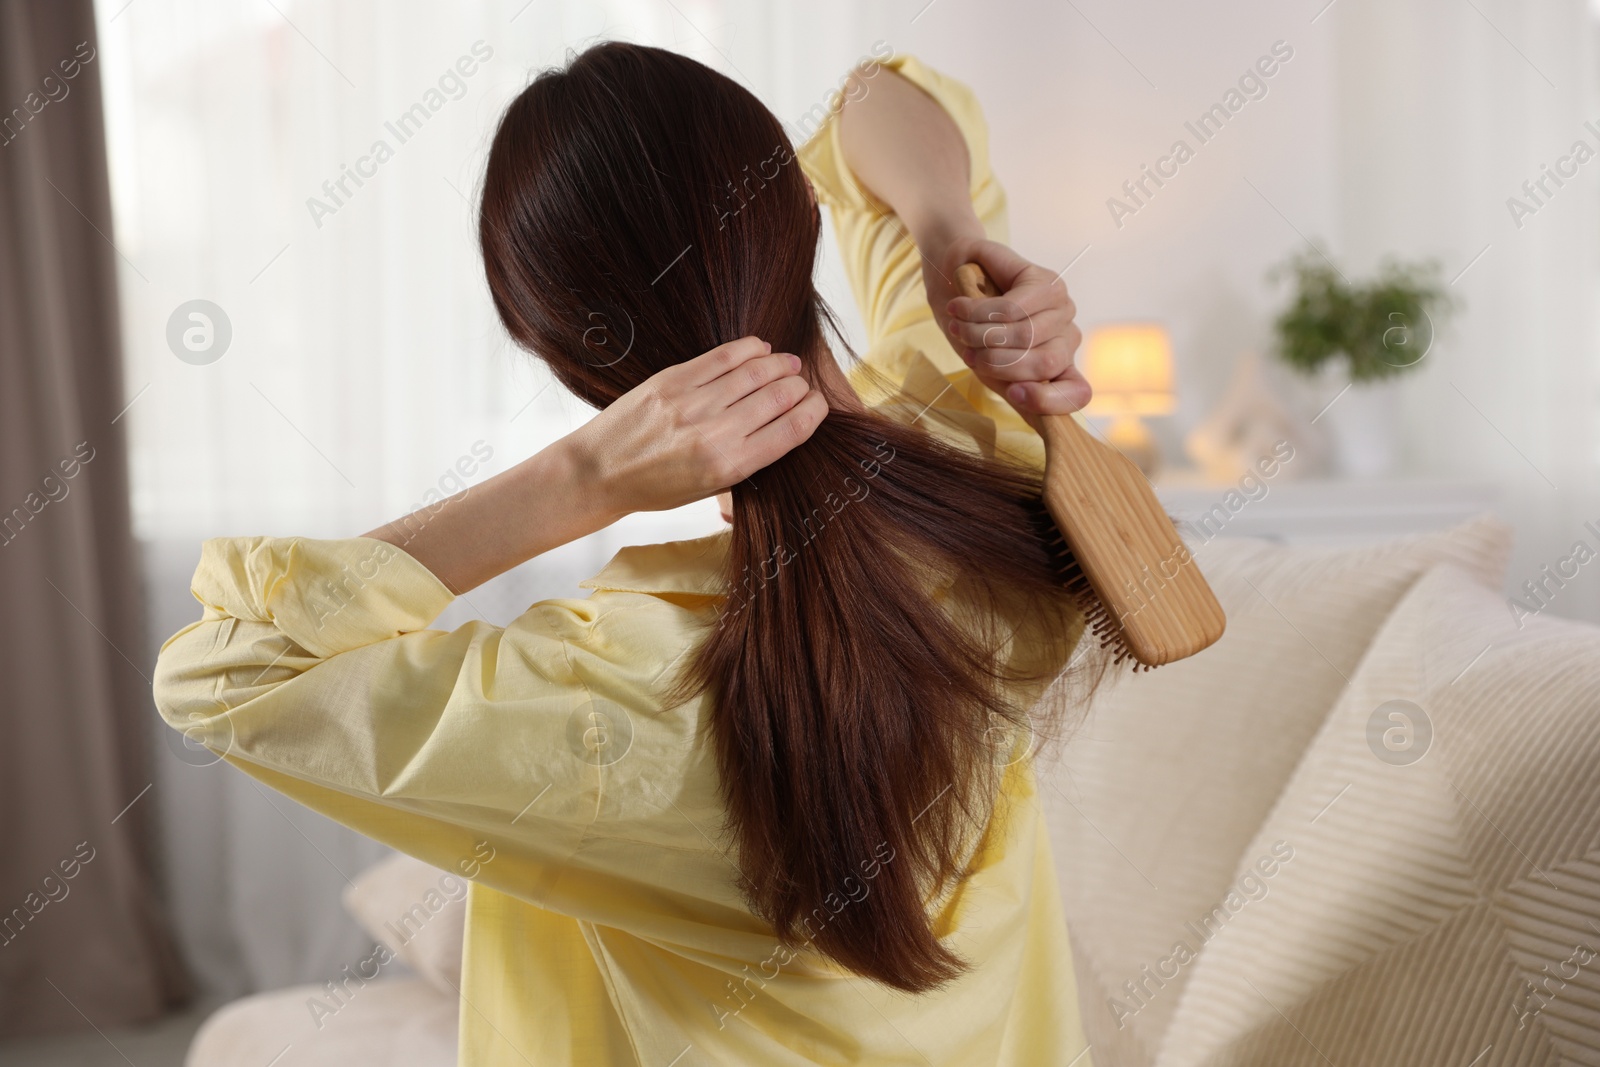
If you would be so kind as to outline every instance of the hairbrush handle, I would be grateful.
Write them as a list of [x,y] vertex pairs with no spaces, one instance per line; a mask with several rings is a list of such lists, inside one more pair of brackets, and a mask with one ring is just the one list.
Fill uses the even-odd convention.
[[[1190,656],[1216,641],[1225,629],[1225,614],[1144,474],[1126,456],[1100,441],[1071,415],[1038,415],[1035,421],[1046,447],[1043,499],[1092,595],[1084,606],[1094,632],[1121,657],[1129,656],[1147,668]],[[966,263],[956,269],[957,284],[964,296],[980,299],[1004,295],[977,263]]]

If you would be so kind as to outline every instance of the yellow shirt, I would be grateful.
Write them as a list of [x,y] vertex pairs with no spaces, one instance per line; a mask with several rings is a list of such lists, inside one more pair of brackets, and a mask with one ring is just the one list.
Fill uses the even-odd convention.
[[[462,976],[461,1065],[688,1067],[707,1065],[921,1064],[929,1067],[1087,1065],[1066,931],[1030,758],[1012,763],[968,879],[938,903],[937,929],[973,968],[940,990],[914,998],[849,973],[808,948],[785,963],[769,926],[751,914],[735,889],[713,753],[701,728],[705,698],[666,708],[661,695],[676,666],[712,622],[722,597],[727,532],[698,540],[627,548],[586,585],[591,597],[540,602],[505,629],[472,622],[450,633],[424,629],[453,599],[443,583],[403,551],[372,539],[238,538],[206,541],[192,587],[204,616],[164,643],[154,690],[163,717],[252,777],[372,838],[471,880]],[[921,287],[917,255],[894,216],[868,200],[842,163],[836,122],[830,120],[801,152],[801,162],[832,215],[870,335],[868,362],[903,389],[864,397],[885,412],[923,425],[984,452],[1000,446],[1041,461],[1039,441],[1011,410],[974,380],[934,326]],[[992,237],[1005,238],[1004,194],[989,172],[985,127],[971,92],[906,56],[887,63],[929,91],[955,118],[971,148],[974,202]],[[1068,656],[1039,642],[1012,654]]]

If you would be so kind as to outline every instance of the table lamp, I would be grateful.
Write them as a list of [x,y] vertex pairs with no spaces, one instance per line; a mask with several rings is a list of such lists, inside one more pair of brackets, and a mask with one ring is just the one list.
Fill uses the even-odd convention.
[[1134,462],[1148,476],[1153,476],[1160,463],[1158,444],[1140,416],[1169,415],[1175,408],[1171,346],[1166,328],[1152,323],[1114,323],[1091,330],[1079,367],[1093,388],[1093,397],[1085,409],[1086,416],[1109,416],[1112,420],[1106,434],[1107,441]]

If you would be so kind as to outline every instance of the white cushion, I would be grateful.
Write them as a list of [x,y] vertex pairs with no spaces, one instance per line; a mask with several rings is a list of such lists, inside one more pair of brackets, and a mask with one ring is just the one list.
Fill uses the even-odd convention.
[[1244,855],[1249,858],[1286,841],[1295,853],[1266,883],[1268,892],[1230,917],[1201,951],[1156,1062],[1163,1067],[1263,1063],[1292,1067],[1392,1062],[1413,1067],[1483,1067],[1535,1063],[1600,1064],[1600,628],[1547,616],[1518,627],[1503,598],[1447,564],[1424,576],[1387,621]]
[[406,854],[398,853],[363,872],[343,893],[344,907],[373,938],[441,992],[454,996],[459,995],[468,879],[431,866]]
[[454,1067],[457,1061],[458,998],[444,996],[420,979],[380,979],[362,986],[348,985],[336,1003],[323,986],[307,985],[258,994],[235,1001],[210,1016],[198,1031],[185,1060],[185,1067],[240,1067],[246,1065],[281,1067]]
[[1193,550],[1228,617],[1225,636],[1198,655],[1147,673],[1125,676],[1102,688],[1083,727],[1055,764],[1041,762],[1040,773],[1075,954],[1086,1030],[1099,1063],[1151,1064],[1193,968],[1184,967],[1131,1016],[1115,1011],[1111,999],[1169,953],[1188,923],[1206,914],[1230,890],[1241,864],[1259,859],[1245,853],[1378,628],[1417,578],[1438,562],[1454,562],[1482,583],[1499,586],[1506,566],[1512,531],[1488,515],[1446,531],[1360,548],[1331,549],[1283,546],[1259,540],[1219,538]]

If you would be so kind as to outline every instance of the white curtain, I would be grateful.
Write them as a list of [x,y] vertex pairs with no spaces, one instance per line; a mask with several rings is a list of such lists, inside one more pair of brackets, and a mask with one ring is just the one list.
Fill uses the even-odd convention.
[[[1339,194],[1335,202],[1344,249],[1363,269],[1385,252],[1439,256],[1466,311],[1441,337],[1425,368],[1403,386],[1401,416],[1412,469],[1440,475],[1494,480],[1501,489],[1502,513],[1518,528],[1507,592],[1516,595],[1581,541],[1600,547],[1585,523],[1600,527],[1600,277],[1600,157],[1579,164],[1572,158],[1576,141],[1600,154],[1600,76],[1596,5],[1580,0],[1421,0],[1401,6],[1343,2],[1327,15],[1337,36]],[[1583,573],[1548,599],[1552,613],[1600,622],[1600,581]],[[1558,167],[1570,174],[1560,185],[1545,175]],[[1512,197],[1537,213],[1513,212]]]

